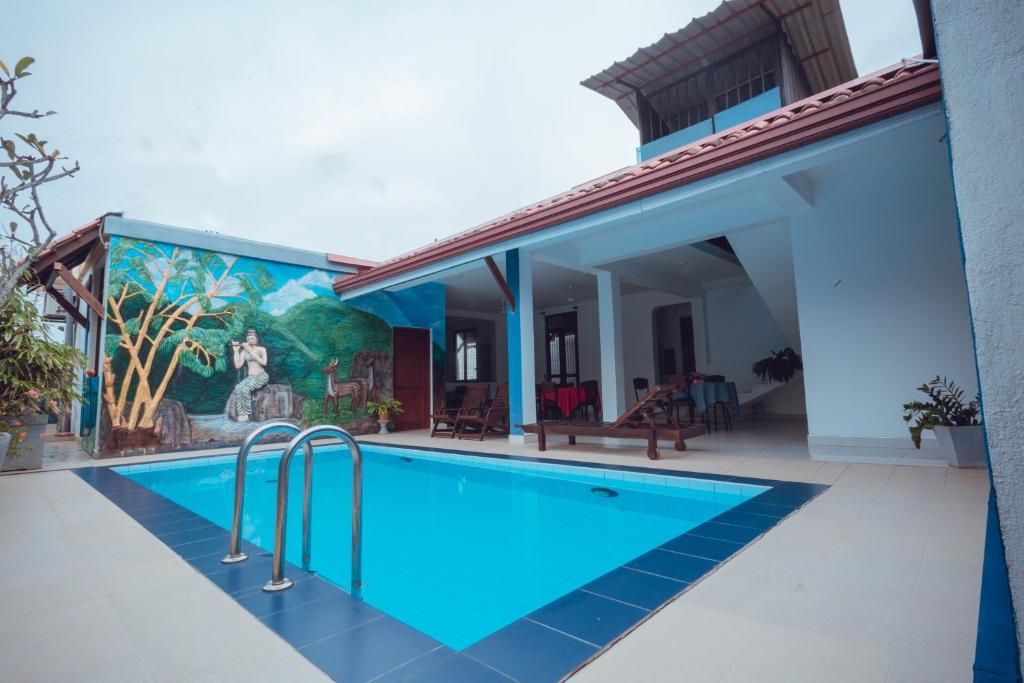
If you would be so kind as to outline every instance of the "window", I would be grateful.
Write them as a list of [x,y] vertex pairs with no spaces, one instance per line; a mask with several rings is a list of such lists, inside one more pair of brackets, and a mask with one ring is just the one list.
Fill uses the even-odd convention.
[[715,94],[715,111],[719,112],[739,104],[777,86],[775,66],[776,62],[775,43],[768,41],[750,50],[711,70],[710,75],[711,86]]
[[562,313],[550,315],[545,318],[545,326],[547,345],[547,378],[555,384],[566,385],[577,385],[579,379],[578,358],[577,318],[575,312]]
[[636,92],[638,124],[641,132],[641,143],[644,144],[707,120],[716,114],[762,94],[778,85],[778,69],[780,42],[779,34],[773,34],[761,41],[678,81],[651,92]]
[[478,377],[477,354],[478,346],[476,329],[466,329],[455,332],[455,381],[476,381]]

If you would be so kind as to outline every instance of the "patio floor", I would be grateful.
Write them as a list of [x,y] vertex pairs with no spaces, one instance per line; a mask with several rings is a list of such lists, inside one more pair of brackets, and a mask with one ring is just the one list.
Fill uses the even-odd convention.
[[[704,681],[970,681],[975,639],[988,484],[986,471],[808,461],[799,423],[754,423],[744,428],[694,440],[686,454],[663,449],[663,459],[654,463],[641,455],[642,449],[555,445],[546,457],[648,466],[831,484],[831,488],[639,627],[574,676],[573,681],[673,680]],[[0,621],[7,635],[0,641],[0,668],[11,681],[326,680],[317,669],[96,491],[67,470],[0,477]],[[497,437],[483,442],[431,439],[421,432],[405,432],[366,440],[536,456],[536,447],[509,445]]]

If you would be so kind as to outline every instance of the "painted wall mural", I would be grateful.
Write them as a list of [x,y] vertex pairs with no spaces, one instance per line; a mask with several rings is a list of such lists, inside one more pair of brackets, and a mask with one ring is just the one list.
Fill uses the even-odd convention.
[[326,271],[114,235],[111,242],[104,354],[99,448],[105,455],[235,445],[262,422],[277,420],[336,423],[360,434],[376,429],[376,422],[362,410],[368,401],[392,394],[392,325],[432,328],[435,362],[443,373],[444,288],[429,284],[393,293],[374,293],[346,305],[331,290],[334,274]]

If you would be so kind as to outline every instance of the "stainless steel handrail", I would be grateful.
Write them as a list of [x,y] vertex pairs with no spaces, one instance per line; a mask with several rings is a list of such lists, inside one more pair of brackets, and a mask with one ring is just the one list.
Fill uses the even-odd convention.
[[[293,585],[292,581],[284,576],[284,565],[289,466],[291,459],[298,448],[317,436],[334,436],[347,443],[352,454],[353,464],[352,526],[351,593],[356,599],[360,599],[361,587],[361,561],[362,473],[362,456],[360,447],[350,433],[342,428],[330,425],[322,425],[309,428],[300,433],[290,441],[281,459],[279,466],[272,577],[263,587],[263,591],[272,592],[285,590]],[[310,515],[308,509],[303,509],[304,520]]]
[[[285,422],[275,422],[260,427],[249,434],[241,446],[237,455],[233,515],[229,552],[220,562],[227,564],[239,563],[249,558],[246,553],[241,552],[241,528],[244,500],[244,489],[247,460],[250,450],[263,438],[270,433],[285,431],[297,434],[301,431],[296,425]],[[307,443],[305,455],[307,473],[311,470],[312,451]],[[304,517],[304,548],[308,546],[309,528],[308,520]],[[305,492],[307,499],[311,494],[311,482],[307,481]],[[308,510],[309,504],[308,499],[304,505]],[[304,556],[304,563],[308,563],[308,558]]]

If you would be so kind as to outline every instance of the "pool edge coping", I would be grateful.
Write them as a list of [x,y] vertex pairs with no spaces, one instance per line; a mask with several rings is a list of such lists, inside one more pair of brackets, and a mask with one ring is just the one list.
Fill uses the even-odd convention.
[[[768,487],[766,490],[748,499],[606,573],[581,587],[568,592],[540,608],[522,616],[462,650],[455,650],[367,603],[360,603],[433,642],[435,646],[391,668],[365,679],[369,681],[387,677],[405,667],[424,660],[442,650],[441,657],[449,653],[466,658],[511,680],[521,680],[468,652],[482,643],[507,637],[511,629],[527,621],[563,638],[568,637],[581,642],[592,648],[582,659],[575,657],[552,680],[564,680],[582,669],[670,604],[678,600],[695,585],[714,573],[726,562],[738,555],[784,520],[788,518],[830,487],[825,484],[816,484],[750,477],[638,466],[506,454],[388,443],[366,439],[359,443],[401,450],[441,453],[463,456],[572,466],[602,470],[612,470],[717,481]],[[680,583],[680,588],[654,607],[648,608],[635,605],[646,612],[604,643],[596,643],[530,618],[613,573],[624,570],[648,573],[629,566],[659,550],[670,554],[712,562],[711,566],[690,581],[662,575],[653,575]],[[303,650],[312,644],[299,647],[283,633],[266,622],[263,618],[308,603],[303,601],[259,617],[242,603],[237,591],[233,593],[211,579],[209,574],[223,574],[235,568],[253,567],[251,563],[223,566],[220,571],[207,573],[198,568],[193,559],[208,559],[221,551],[198,558],[189,558],[140,521],[139,516],[123,506],[125,500],[100,486],[94,480],[95,471],[104,470],[111,476],[128,482],[164,501],[164,505],[177,508],[202,519],[206,519],[156,492],[134,481],[117,471],[114,467],[130,467],[134,465],[148,465],[180,460],[182,458],[167,458],[143,463],[127,463],[116,466],[112,463],[72,469],[77,476],[113,503],[192,567],[224,592],[251,615],[304,656],[328,676],[334,678],[330,672]],[[725,557],[717,560],[670,550],[664,546],[678,542],[684,535],[737,545],[735,549]],[[731,538],[721,538],[708,531],[692,534],[708,524],[715,524],[733,529],[738,533],[745,528],[747,540],[739,542]],[[291,575],[301,576],[300,581],[315,577],[349,599],[353,600],[348,592],[313,573],[306,572],[289,563],[288,569]],[[761,528],[753,527],[719,519],[737,514],[760,517]],[[742,510],[751,503],[773,505],[772,500],[780,501],[774,505],[788,509],[780,516],[764,514],[760,507]],[[195,460],[230,457],[230,453],[189,458]],[[595,593],[597,597],[618,602],[623,602],[611,596]],[[342,631],[326,635],[323,640],[328,640],[347,631]],[[254,591],[243,590],[241,598],[252,596]],[[265,553],[262,549],[250,544],[257,553]],[[360,624],[351,628],[355,629],[365,624]]]

